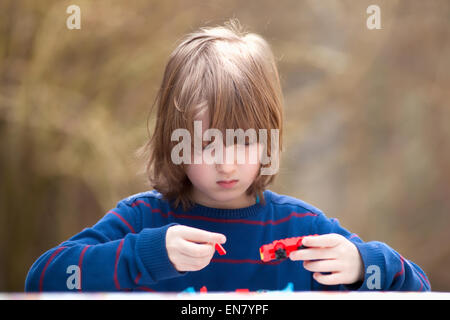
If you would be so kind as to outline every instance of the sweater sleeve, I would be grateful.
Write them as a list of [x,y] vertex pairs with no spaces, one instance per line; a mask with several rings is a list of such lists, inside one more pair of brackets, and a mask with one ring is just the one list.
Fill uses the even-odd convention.
[[136,210],[123,199],[99,221],[93,226],[84,230],[56,247],[49,250],[37,259],[30,269],[25,282],[25,291],[108,291],[131,290],[155,283],[161,280],[180,276],[184,274],[177,271],[169,260],[165,244],[165,237],[167,229],[174,224],[170,224],[153,228],[141,228],[139,216],[140,211]]
[[337,233],[345,237],[353,243],[357,248],[361,256],[364,266],[365,273],[363,281],[350,285],[343,285],[332,287],[319,284],[315,281],[316,290],[358,290],[365,291],[369,290],[392,291],[431,291],[430,283],[426,275],[422,269],[414,263],[406,259],[401,255],[386,244],[378,241],[364,242],[355,234],[348,231],[341,227],[337,219],[329,219],[323,213],[318,216],[316,227],[317,234]]

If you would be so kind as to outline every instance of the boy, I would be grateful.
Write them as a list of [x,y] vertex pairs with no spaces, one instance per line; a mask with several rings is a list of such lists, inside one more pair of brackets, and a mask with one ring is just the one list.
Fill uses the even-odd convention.
[[[264,168],[277,168],[282,136],[282,96],[278,73],[271,50],[265,40],[258,35],[242,33],[233,22],[229,27],[205,28],[186,37],[171,54],[157,98],[158,111],[154,133],[142,150],[148,162],[146,168],[153,190],[137,194],[122,200],[97,223],[45,253],[33,264],[26,280],[26,291],[114,291],[118,290],[182,292],[191,288],[197,291],[204,287],[209,291],[234,291],[243,287],[252,291],[281,290],[289,286],[296,290],[430,290],[430,283],[421,269],[381,242],[364,242],[356,235],[342,228],[336,219],[329,219],[318,209],[298,199],[275,193],[265,188],[274,180],[275,174],[262,174]],[[260,260],[259,247],[278,239],[314,235],[303,239],[304,249],[293,251],[287,259],[264,262]],[[218,255],[214,249],[217,242],[226,248],[226,255]],[[76,270],[78,275],[74,280],[69,270]],[[237,160],[241,155],[245,161]]]

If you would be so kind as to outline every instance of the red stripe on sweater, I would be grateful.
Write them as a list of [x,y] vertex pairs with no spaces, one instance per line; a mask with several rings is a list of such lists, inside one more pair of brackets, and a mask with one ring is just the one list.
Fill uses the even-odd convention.
[[123,238],[120,242],[116,251],[115,265],[114,272],[114,282],[117,290],[120,290],[120,285],[118,279],[117,272],[119,259],[122,248],[123,246],[124,240]]
[[151,212],[154,213],[155,212],[160,214],[165,218],[172,216],[176,218],[206,221],[220,223],[237,223],[246,224],[259,225],[264,226],[269,224],[276,225],[287,221],[294,217],[302,218],[307,216],[311,216],[315,217],[317,214],[309,212],[303,213],[291,212],[291,214],[283,218],[276,220],[259,221],[242,219],[225,219],[215,218],[200,216],[196,216],[184,214],[177,214],[172,211],[170,211],[167,213],[162,212],[161,209],[157,208],[153,209],[150,204],[142,200],[138,200],[132,203],[132,208],[139,204],[143,204],[148,207],[151,208]]
[[417,272],[419,275],[428,285],[430,288],[430,283],[426,277],[418,271]]
[[421,286],[419,290],[420,291],[422,291],[423,285],[423,281],[421,280],[420,279],[421,278],[427,283],[429,287],[431,286],[430,283],[426,277],[427,276],[425,276],[419,271],[414,268],[413,268],[416,274],[418,274],[420,276],[419,280],[420,280]]
[[79,290],[81,293],[82,289],[82,264],[84,256],[84,255],[86,251],[90,246],[91,245],[86,245],[83,249],[80,255],[79,261],[78,265],[80,273],[79,276],[79,282],[80,286]]
[[401,270],[395,274],[393,278],[395,279],[397,277],[403,274],[404,272],[404,258],[400,255],[401,266]]
[[200,216],[195,216],[183,214],[177,214],[171,211],[168,213],[164,213],[159,209],[152,209],[152,212],[156,212],[160,213],[163,217],[167,218],[169,215],[177,218],[195,220],[199,220],[212,222],[219,223],[234,223],[256,225],[265,226],[269,224],[273,225],[277,225],[288,221],[294,217],[302,218],[308,216],[316,216],[318,215],[310,212],[302,213],[293,212],[289,215],[283,218],[276,220],[259,221],[255,220],[237,219],[225,219],[215,218]]
[[140,290],[150,292],[156,292],[156,291],[148,287],[144,286],[140,286],[140,287],[135,288],[138,290]]
[[135,233],[135,231],[133,227],[119,214],[111,210],[107,213],[111,213],[115,215],[129,228],[132,233]]
[[147,206],[147,207],[151,207],[150,204],[142,200],[138,200],[134,201],[131,205],[133,207],[138,206],[136,205],[143,204]]
[[55,250],[48,260],[42,271],[40,278],[39,285],[39,291],[42,292],[43,290],[43,283],[44,277],[46,270],[51,262],[59,252],[68,247],[62,246],[64,247],[59,247],[59,248]]
[[272,265],[276,265],[280,264],[283,260],[277,260],[273,261],[265,262],[261,260],[247,259],[234,259],[218,258],[215,258],[211,259],[211,262],[218,263],[222,263],[239,264],[243,264],[248,263],[253,264]]
[[134,280],[134,281],[137,285],[142,275],[139,271],[135,279]]
[[314,217],[318,215],[310,212],[302,213],[292,212],[291,214],[283,218],[276,220],[258,221],[242,219],[225,219],[215,218],[200,216],[196,216],[184,214],[177,214],[172,211],[170,211],[167,213],[162,212],[161,209],[157,208],[153,209],[150,204],[142,200],[137,200],[130,205],[133,207],[137,206],[139,204],[143,204],[151,209],[151,213],[156,212],[161,214],[164,218],[168,218],[168,216],[172,216],[176,218],[186,219],[207,221],[211,222],[224,223],[235,223],[248,224],[259,225],[264,226],[269,224],[276,225],[287,221],[294,217],[302,218],[308,216],[312,216]]

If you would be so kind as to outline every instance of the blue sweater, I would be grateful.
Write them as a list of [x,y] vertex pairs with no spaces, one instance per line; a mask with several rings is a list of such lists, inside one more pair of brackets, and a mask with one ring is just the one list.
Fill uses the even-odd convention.
[[[174,209],[157,191],[153,190],[134,195],[122,200],[97,223],[43,254],[30,268],[25,284],[25,291],[144,291],[167,292],[199,291],[203,286],[209,291],[234,291],[239,288],[254,291],[289,290],[297,291],[312,290],[391,290],[430,291],[430,284],[424,272],[416,265],[382,242],[363,242],[357,235],[342,228],[336,219],[327,218],[320,210],[296,198],[277,194],[269,190],[264,191],[265,205],[258,203],[248,207],[237,209],[224,209],[210,208],[197,204],[187,212],[180,208]],[[326,286],[314,281],[311,272],[304,269],[301,261],[282,260],[265,263],[260,260],[259,247],[278,239],[315,234],[339,233],[354,243],[360,252],[366,272],[364,281],[353,285]],[[165,245],[166,230],[176,223],[226,235],[227,242],[223,245],[228,254],[221,256],[216,252],[208,266],[197,272],[178,272],[170,262]]]

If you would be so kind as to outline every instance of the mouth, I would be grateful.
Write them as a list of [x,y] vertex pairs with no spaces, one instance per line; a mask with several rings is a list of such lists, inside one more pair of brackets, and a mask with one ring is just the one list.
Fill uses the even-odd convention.
[[217,181],[217,185],[218,183],[221,187],[226,188],[231,188],[239,181],[237,180],[223,180],[221,181]]

